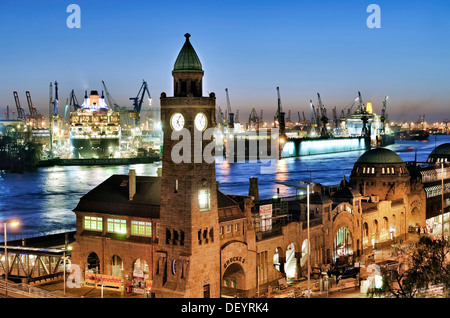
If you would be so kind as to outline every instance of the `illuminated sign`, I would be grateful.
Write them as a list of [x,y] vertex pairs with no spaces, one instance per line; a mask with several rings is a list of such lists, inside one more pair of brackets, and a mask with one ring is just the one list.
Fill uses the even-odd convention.
[[99,288],[103,286],[104,288],[108,288],[119,289],[122,287],[122,278],[117,276],[113,276],[100,274],[90,273],[86,273],[85,278],[85,285],[89,286],[93,286],[95,288]]

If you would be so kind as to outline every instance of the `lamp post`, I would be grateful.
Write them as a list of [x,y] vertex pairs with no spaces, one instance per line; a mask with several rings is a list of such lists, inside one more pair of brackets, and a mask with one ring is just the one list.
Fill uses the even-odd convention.
[[444,163],[442,160],[441,165],[441,190],[442,188],[441,195],[441,200],[442,218],[442,240],[444,240]]
[[8,295],[8,286],[7,288],[8,276],[9,268],[7,250],[7,224],[9,224],[13,227],[17,226],[20,223],[17,221],[5,221],[3,222],[4,232],[4,246],[5,266],[5,296],[7,299]]
[[312,297],[311,296],[310,287],[310,272],[311,268],[310,263],[310,220],[310,211],[309,213],[310,207],[310,201],[309,182],[307,185],[307,230],[308,250],[308,298]]
[[308,290],[308,298],[312,297],[311,296],[310,281],[311,268],[310,263],[311,262],[310,255],[310,211],[309,213],[310,207],[310,182],[306,182],[302,181],[299,183],[304,184],[306,184],[307,190],[307,212],[306,210],[307,218],[307,232],[308,252],[308,257],[307,261],[308,265],[307,275],[308,283],[307,282]]

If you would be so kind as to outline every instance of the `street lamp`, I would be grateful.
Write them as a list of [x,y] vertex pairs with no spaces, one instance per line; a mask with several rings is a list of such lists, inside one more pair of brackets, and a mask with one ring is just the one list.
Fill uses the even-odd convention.
[[310,236],[310,211],[309,213],[310,207],[310,192],[309,188],[311,183],[302,181],[301,180],[300,184],[306,184],[307,188],[307,212],[306,210],[307,218],[307,231],[308,251],[308,275],[307,273],[308,282],[307,287],[308,285],[308,297],[309,299],[311,295],[310,288],[310,272],[311,268],[310,263]]
[[19,225],[19,222],[14,220],[12,221],[5,221],[3,222],[4,232],[4,246],[5,266],[5,296],[7,299],[8,295],[8,289],[7,285],[8,279],[9,266],[8,264],[7,245],[7,224],[12,225],[10,226],[15,227]]
[[441,165],[441,190],[442,188],[441,195],[441,200],[442,218],[442,240],[444,240],[444,163],[442,160]]

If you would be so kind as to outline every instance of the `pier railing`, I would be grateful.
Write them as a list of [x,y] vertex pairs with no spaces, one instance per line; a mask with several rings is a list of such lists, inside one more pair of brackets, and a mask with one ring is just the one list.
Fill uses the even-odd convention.
[[[16,234],[12,233],[8,233],[8,243],[16,241],[22,241],[28,239],[36,238],[54,235],[62,234],[76,231],[76,228],[72,227],[74,228],[58,229],[59,230],[45,231],[37,232],[26,234],[20,233]],[[0,239],[0,243],[4,243],[4,239],[2,236]]]

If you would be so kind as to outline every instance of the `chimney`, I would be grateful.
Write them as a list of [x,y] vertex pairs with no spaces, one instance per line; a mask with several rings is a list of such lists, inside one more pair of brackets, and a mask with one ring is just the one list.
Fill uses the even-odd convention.
[[136,192],[136,173],[134,169],[130,169],[129,172],[129,200],[132,201]]
[[249,188],[249,196],[254,197],[254,202],[258,203],[259,201],[259,195],[258,182],[258,178],[252,177],[249,180],[250,183]]

